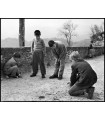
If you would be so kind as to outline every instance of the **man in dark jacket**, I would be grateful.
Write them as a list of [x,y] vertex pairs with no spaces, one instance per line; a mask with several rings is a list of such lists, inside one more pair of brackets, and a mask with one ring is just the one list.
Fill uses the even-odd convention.
[[65,46],[62,42],[58,41],[56,41],[50,40],[48,43],[50,48],[51,46],[54,57],[55,55],[56,61],[55,66],[55,70],[53,75],[49,77],[50,79],[57,78],[60,80],[63,78],[64,69],[65,65],[66,51],[66,47]]
[[73,52],[72,52],[70,56],[70,60],[72,60],[72,66],[71,64],[72,71],[70,79],[71,83],[70,82],[71,89],[70,87],[69,93],[71,96],[75,96],[82,95],[85,93],[87,93],[89,99],[92,99],[94,91],[94,87],[93,86],[97,81],[97,76],[95,72],[90,65],[90,64],[83,60],[80,56],[78,52],[79,51],[75,51]]
[[89,57],[92,58],[95,54],[95,50],[93,46],[93,41],[91,41],[88,51]]

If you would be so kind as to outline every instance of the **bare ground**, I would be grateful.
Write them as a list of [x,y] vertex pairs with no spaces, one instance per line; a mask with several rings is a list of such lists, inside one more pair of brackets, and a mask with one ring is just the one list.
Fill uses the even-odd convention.
[[95,87],[95,92],[92,100],[87,99],[86,96],[82,96],[76,97],[71,96],[68,94],[69,86],[67,83],[68,83],[70,78],[71,70],[70,64],[66,64],[65,70],[64,72],[64,76],[63,80],[60,81],[56,79],[51,80],[50,81],[49,76],[53,74],[54,68],[55,67],[51,67],[47,68],[47,74],[45,79],[42,79],[41,77],[40,70],[37,76],[33,78],[30,78],[30,74],[32,73],[28,73],[24,74],[22,78],[16,79],[3,79],[1,82],[1,101],[104,101],[104,56],[100,56],[95,58],[87,60],[91,65],[96,72],[98,77],[98,82],[94,85]]

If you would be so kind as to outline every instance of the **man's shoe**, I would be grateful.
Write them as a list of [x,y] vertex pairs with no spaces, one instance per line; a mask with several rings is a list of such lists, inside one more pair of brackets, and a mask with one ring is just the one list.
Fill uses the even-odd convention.
[[7,75],[6,78],[7,79],[11,78]]
[[35,77],[36,75],[37,74],[34,74],[30,75],[30,77]]
[[62,80],[62,76],[60,76],[59,75],[58,80]]
[[10,78],[18,78],[18,76],[10,76]]
[[42,75],[42,78],[45,78],[45,75]]
[[53,75],[49,77],[51,79],[58,78],[58,75]]
[[87,98],[90,99],[94,98],[93,97],[93,95],[95,88],[96,87],[91,87],[86,90],[86,91],[88,94]]
[[18,75],[18,78],[22,78],[22,76],[20,75]]

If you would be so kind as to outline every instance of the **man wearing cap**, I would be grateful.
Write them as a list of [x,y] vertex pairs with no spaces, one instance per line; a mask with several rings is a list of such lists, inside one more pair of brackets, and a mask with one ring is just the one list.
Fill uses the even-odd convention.
[[51,47],[54,57],[55,55],[56,61],[55,66],[55,70],[53,75],[49,77],[50,79],[57,78],[59,79],[57,80],[61,80],[63,77],[64,70],[65,66],[66,50],[66,49],[65,45],[61,42],[60,41],[56,41],[50,40],[48,43],[49,47]]

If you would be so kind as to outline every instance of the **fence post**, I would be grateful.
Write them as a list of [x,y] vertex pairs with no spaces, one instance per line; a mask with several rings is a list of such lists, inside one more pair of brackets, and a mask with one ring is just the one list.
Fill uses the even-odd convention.
[[22,17],[20,20],[19,18],[19,47],[24,47],[25,45],[25,21]]

